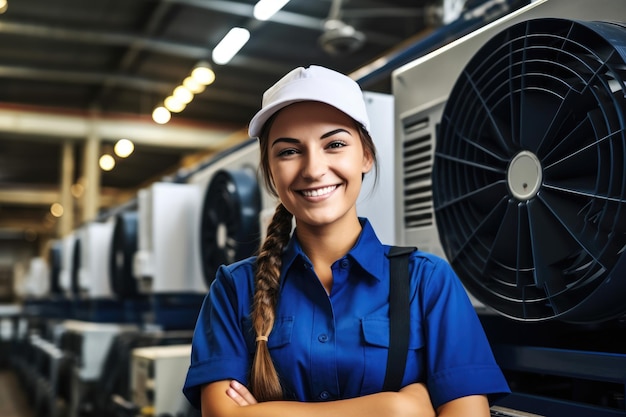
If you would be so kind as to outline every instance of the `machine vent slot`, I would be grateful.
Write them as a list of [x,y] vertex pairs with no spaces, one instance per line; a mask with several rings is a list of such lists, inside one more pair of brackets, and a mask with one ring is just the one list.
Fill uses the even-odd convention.
[[433,225],[433,211],[431,177],[433,154],[433,133],[429,117],[415,117],[403,120],[404,132],[404,139],[402,152],[403,168],[403,189],[404,217],[405,227],[410,228],[426,227]]

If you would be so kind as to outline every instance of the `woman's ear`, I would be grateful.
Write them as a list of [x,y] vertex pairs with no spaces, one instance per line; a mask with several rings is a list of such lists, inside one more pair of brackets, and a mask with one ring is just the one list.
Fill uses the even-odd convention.
[[369,152],[365,151],[364,150],[363,163],[362,172],[363,174],[367,173],[372,169],[374,162],[374,160],[372,156]]

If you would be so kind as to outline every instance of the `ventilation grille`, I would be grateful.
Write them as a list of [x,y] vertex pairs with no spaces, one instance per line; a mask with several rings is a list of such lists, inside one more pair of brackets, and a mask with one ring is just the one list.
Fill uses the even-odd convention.
[[626,313],[626,131],[626,29],[618,24],[557,19],[535,19],[512,26],[494,37],[481,48],[467,65],[452,90],[441,120],[433,170],[434,198],[437,227],[447,257],[468,289],[481,301],[508,317],[529,321],[558,319],[574,322],[596,322],[611,319]]
[[433,120],[436,120],[431,113],[422,112],[402,119],[403,132],[402,145],[402,157],[403,165],[402,176],[404,219],[404,228],[409,229],[428,227],[434,225],[433,210],[433,202],[431,174],[433,165],[434,143],[435,134]]

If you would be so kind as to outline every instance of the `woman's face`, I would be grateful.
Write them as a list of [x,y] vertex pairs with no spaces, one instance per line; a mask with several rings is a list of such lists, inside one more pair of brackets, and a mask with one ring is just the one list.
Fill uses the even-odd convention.
[[362,183],[362,175],[372,168],[373,161],[370,155],[365,153],[355,122],[347,115],[331,106],[317,102],[301,102],[287,106],[278,113],[269,131],[268,152],[270,174],[281,202],[294,216],[298,223],[320,226],[331,224],[356,215],[356,203]]

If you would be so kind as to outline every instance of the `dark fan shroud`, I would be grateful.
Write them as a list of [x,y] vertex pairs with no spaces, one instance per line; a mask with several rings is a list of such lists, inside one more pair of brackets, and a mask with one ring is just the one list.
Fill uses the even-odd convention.
[[244,168],[237,170],[219,170],[213,176],[206,191],[202,208],[200,242],[202,266],[205,283],[210,286],[220,265],[232,263],[252,255],[257,252],[260,241],[260,230],[259,219],[261,208],[261,197],[257,178],[253,169]]
[[128,299],[141,297],[140,296],[136,280],[133,273],[133,259],[134,255],[137,250],[138,218],[138,211],[129,211],[117,214],[115,220],[109,262],[109,268],[112,292],[121,299]]
[[626,121],[626,28],[623,24],[546,18],[526,21],[505,29],[484,45],[467,64],[450,94],[439,126],[432,177],[437,226],[446,255],[466,287],[480,301],[509,318],[527,321],[556,319],[572,322],[597,322],[607,320],[626,313]]

